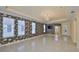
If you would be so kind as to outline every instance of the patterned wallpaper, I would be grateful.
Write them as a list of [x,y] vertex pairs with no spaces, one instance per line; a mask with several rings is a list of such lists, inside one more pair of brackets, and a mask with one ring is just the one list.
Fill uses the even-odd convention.
[[31,30],[32,30],[32,26],[31,21],[27,20],[26,23],[27,28],[26,29],[26,36],[27,38],[32,37]]
[[[39,35],[44,34],[43,31],[43,23],[35,22],[36,24],[36,34],[32,34],[32,30],[31,32],[32,28],[32,21],[30,21],[26,19],[19,17],[14,16],[2,13],[0,13],[0,42],[1,44],[5,44],[11,42],[24,39],[27,38],[28,38]],[[15,19],[14,32],[15,36],[14,37],[4,38],[3,38],[2,34],[3,36],[3,17],[6,17]],[[18,20],[24,20],[25,22],[25,35],[21,36],[18,36]],[[45,33],[46,33],[46,32],[45,31]]]
[[41,23],[37,23],[36,27],[36,31],[37,35],[39,35],[43,34],[43,24]]
[[0,44],[2,40],[2,15],[4,14],[0,13]]

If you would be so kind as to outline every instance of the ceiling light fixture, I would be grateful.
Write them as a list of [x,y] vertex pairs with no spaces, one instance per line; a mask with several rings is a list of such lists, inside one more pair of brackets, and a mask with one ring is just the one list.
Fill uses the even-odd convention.
[[49,21],[50,19],[53,15],[54,14],[50,11],[45,11],[41,13],[41,16],[44,20]]

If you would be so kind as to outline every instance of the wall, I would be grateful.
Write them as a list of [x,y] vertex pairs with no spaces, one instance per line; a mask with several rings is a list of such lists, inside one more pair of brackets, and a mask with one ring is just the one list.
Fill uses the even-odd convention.
[[65,35],[70,36],[71,35],[70,26],[70,21],[66,21],[66,22],[61,23],[62,29],[62,35]]
[[71,36],[73,37],[71,37],[74,43],[77,43],[77,20],[75,19],[71,21]]
[[79,50],[79,10],[76,14],[77,22],[76,20],[77,24],[76,22],[77,26],[77,30],[75,31],[77,36],[77,47]]
[[79,9],[77,12],[76,10],[75,16],[74,14],[75,18],[72,23],[72,29],[73,33],[72,31],[73,36],[72,34],[73,41],[76,43],[78,50],[79,48]]
[[37,23],[36,26],[36,32],[37,34],[35,35],[39,35],[43,34],[43,24],[41,23]]
[[[13,42],[15,39],[15,41],[20,40],[27,38],[28,38],[39,35],[44,34],[43,31],[43,23],[36,22],[34,21],[36,24],[36,34],[33,35],[31,32],[32,28],[32,24],[31,23],[33,22],[28,20],[30,19],[26,19],[21,17],[13,16],[15,15],[6,14],[2,12],[0,14],[0,43],[3,44],[10,42]],[[8,17],[15,19],[15,28],[14,26],[15,32],[14,30],[15,36],[14,37],[4,38],[3,38],[2,34],[3,36],[3,17],[7,17],[10,18]],[[23,36],[18,36],[18,25],[17,20],[25,20],[25,26],[26,24],[25,29],[25,35]],[[5,41],[3,40],[6,39]],[[11,39],[10,41],[8,40]],[[45,31],[45,33],[46,33],[46,32]]]

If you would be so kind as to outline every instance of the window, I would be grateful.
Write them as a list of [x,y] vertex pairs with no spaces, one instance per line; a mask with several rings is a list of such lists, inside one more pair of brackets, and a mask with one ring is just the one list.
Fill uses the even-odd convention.
[[3,38],[13,37],[14,35],[14,21],[15,19],[4,17],[3,18]]
[[46,32],[46,27],[44,23],[43,28],[44,28],[43,32]]
[[36,23],[34,22],[32,22],[32,34],[35,34],[36,32]]
[[18,36],[26,35],[25,34],[25,21],[21,20],[18,20]]

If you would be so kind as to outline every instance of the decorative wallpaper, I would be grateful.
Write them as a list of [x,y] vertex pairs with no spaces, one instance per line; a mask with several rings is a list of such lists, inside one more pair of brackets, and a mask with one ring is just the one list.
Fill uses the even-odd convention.
[[39,35],[43,34],[43,24],[41,23],[36,23],[36,31],[37,35]]
[[[10,42],[11,42],[15,39],[15,35],[14,37],[4,38],[3,37],[3,17],[6,17],[15,19],[15,17],[13,16],[1,13],[0,14],[0,19],[1,17],[0,22],[0,43],[3,44]],[[15,33],[15,28],[14,31]]]
[[[32,34],[32,21],[30,21],[26,19],[19,17],[14,16],[2,13],[0,13],[0,42],[1,44],[5,44],[11,42],[24,39],[27,38],[34,37],[32,36],[37,36],[43,34],[44,34],[43,31],[43,23],[35,22],[36,24],[36,34]],[[14,27],[14,37],[4,38],[3,37],[3,17],[6,17],[15,19],[15,23],[14,21],[15,24]],[[25,35],[21,36],[18,36],[18,20],[24,20],[25,22]],[[45,33],[47,33],[46,31]]]
[[2,40],[2,15],[4,14],[0,13],[0,44]]
[[32,26],[31,21],[27,20],[26,23],[26,36],[27,38],[32,37],[31,30],[32,30]]

